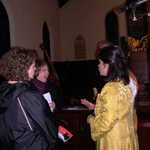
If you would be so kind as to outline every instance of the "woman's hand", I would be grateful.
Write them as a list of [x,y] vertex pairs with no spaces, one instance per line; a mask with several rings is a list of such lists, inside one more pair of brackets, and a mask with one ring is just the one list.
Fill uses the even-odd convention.
[[82,104],[88,108],[89,110],[93,110],[95,106],[94,104],[90,102],[86,99],[84,98],[85,99],[81,99],[81,104]]
[[90,118],[94,117],[94,116],[90,114],[89,116],[88,114],[87,121],[88,125],[90,122]]
[[56,106],[55,102],[53,100],[52,103],[49,103],[49,108],[50,106],[51,110],[54,110]]

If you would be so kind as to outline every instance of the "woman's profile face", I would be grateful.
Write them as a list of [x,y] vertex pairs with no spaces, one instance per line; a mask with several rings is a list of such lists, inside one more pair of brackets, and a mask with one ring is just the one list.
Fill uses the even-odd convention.
[[39,76],[38,74],[37,79],[43,82],[47,82],[47,81],[49,74],[49,69],[47,65],[45,65],[41,67],[39,72]]
[[104,63],[100,58],[99,60],[98,69],[101,76],[107,76],[109,67],[109,64]]
[[28,70],[28,74],[29,80],[33,79],[34,78],[35,70],[35,62],[33,62],[30,66]]

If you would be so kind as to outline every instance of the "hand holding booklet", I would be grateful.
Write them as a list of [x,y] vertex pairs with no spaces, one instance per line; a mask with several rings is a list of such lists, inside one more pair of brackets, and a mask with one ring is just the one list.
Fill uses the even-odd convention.
[[64,127],[60,125],[58,128],[58,134],[59,140],[60,138],[63,142],[67,142],[70,138],[71,140],[71,137],[74,135]]
[[[43,96],[47,101],[48,103],[52,103],[52,100],[50,92],[46,92],[48,93],[43,94]],[[53,113],[53,107],[50,107],[50,108]]]

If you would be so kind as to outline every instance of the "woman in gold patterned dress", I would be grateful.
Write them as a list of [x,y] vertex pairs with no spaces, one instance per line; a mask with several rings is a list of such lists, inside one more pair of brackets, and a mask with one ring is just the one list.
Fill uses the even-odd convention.
[[137,135],[133,120],[134,101],[134,97],[131,90],[129,86],[129,78],[128,67],[126,59],[123,52],[119,47],[113,45],[109,45],[99,50],[98,59],[99,63],[98,65],[98,69],[101,75],[105,77],[106,84],[104,86],[100,94],[98,94],[94,111],[94,115],[88,115],[87,121],[90,125],[92,139],[97,142],[97,150],[139,150]]

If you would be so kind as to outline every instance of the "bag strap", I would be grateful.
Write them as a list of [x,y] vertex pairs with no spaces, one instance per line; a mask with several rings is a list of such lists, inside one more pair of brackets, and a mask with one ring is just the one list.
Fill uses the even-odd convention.
[[24,116],[29,127],[32,132],[33,130],[33,129],[30,123],[26,113],[23,107],[19,97],[17,97],[17,100],[19,104]]

